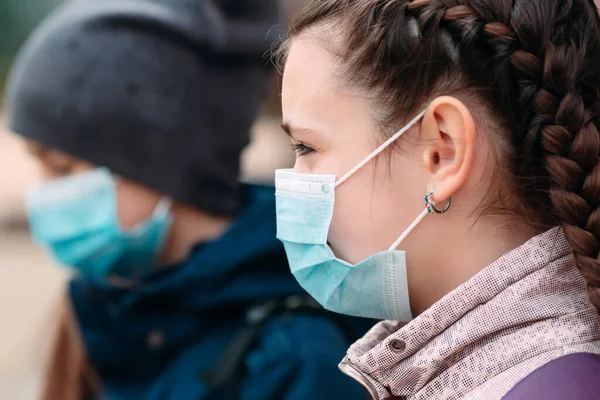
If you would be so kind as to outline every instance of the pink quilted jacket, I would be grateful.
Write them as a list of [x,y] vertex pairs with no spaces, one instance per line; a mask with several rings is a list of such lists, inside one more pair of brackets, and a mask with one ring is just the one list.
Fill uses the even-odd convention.
[[560,228],[554,228],[505,255],[447,295],[412,321],[405,325],[390,321],[381,322],[350,348],[340,367],[343,371],[363,384],[374,399],[398,398],[403,399],[500,399],[523,378],[550,361],[571,353],[600,353],[600,326],[596,311],[588,299],[585,282],[576,270],[570,248]]

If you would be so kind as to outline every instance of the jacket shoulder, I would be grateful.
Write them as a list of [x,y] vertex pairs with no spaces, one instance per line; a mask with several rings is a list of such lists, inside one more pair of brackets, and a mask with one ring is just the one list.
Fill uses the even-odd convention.
[[502,400],[535,400],[539,399],[552,400],[600,400],[600,356],[595,354],[577,353],[564,356],[549,362],[536,370],[522,380],[510,391],[506,395]]

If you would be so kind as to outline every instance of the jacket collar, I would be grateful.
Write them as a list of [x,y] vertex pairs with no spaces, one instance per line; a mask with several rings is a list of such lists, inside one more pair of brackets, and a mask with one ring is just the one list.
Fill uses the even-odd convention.
[[596,311],[589,300],[585,282],[576,269],[571,250],[561,228],[555,228],[532,239],[522,246],[508,253],[447,295],[408,324],[386,321],[375,326],[369,333],[350,348],[341,368],[351,375],[360,374],[364,379],[364,383],[374,397],[387,398],[391,396],[423,398],[447,398],[466,394],[489,379],[525,361],[570,345],[600,340],[600,331]]

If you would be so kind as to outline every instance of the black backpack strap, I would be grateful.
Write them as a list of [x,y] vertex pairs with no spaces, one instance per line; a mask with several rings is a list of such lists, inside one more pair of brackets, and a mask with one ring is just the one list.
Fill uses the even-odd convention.
[[283,299],[273,300],[251,308],[247,311],[245,325],[243,329],[238,333],[211,367],[200,377],[207,387],[209,393],[213,393],[226,388],[227,400],[239,400],[241,396],[242,382],[244,375],[244,362],[249,351],[255,345],[267,322],[276,317],[288,314],[295,314],[299,313],[320,316],[330,320],[338,327],[349,343],[353,340],[355,335],[343,316],[324,310],[318,303],[308,296],[293,296]]

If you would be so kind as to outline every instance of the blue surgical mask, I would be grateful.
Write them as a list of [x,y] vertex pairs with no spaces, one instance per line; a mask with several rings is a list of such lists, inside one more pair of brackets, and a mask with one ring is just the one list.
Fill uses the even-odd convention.
[[160,201],[153,214],[149,219],[128,230],[121,228],[117,216],[117,200],[115,180],[110,171],[104,168],[99,168],[89,172],[45,183],[31,189],[27,195],[27,204],[30,228],[34,239],[40,244],[45,247],[59,264],[74,268],[88,279],[101,279],[109,275],[132,279],[140,276],[155,267],[160,252],[164,246],[172,221],[170,200],[166,198]]
[[428,213],[426,208],[388,250],[380,252],[354,265],[338,258],[328,246],[327,239],[334,210],[335,188],[344,182],[420,120],[424,116],[424,111],[339,180],[333,175],[298,174],[290,170],[277,170],[276,178],[277,237],[283,242],[288,258],[291,270],[300,285],[327,310],[352,316],[403,321],[410,321],[412,317],[409,300],[405,251],[395,250],[404,239]]

